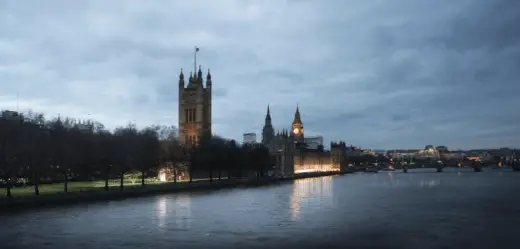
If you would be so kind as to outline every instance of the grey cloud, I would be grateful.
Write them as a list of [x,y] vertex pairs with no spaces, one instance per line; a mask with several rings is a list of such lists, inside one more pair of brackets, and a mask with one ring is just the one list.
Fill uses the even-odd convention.
[[520,20],[518,13],[520,6],[519,1],[511,1],[504,0],[500,1],[476,1],[464,12],[454,17],[453,21],[448,29],[446,36],[440,39],[448,48],[461,51],[480,49],[495,51],[513,46],[516,47],[520,44],[520,33],[516,27]]
[[135,96],[134,96],[132,100],[134,102],[139,105],[148,104],[150,101],[150,99],[148,95],[144,94],[139,94]]
[[84,2],[51,0],[44,3],[37,1],[8,1],[0,10],[0,81],[2,85],[0,104],[12,109],[18,92],[24,109],[32,108],[49,114],[80,115],[90,111],[110,128],[133,120],[141,125],[177,123],[178,73],[182,67],[187,74],[193,69],[193,46],[201,47],[197,59],[205,71],[210,67],[213,75],[215,133],[240,140],[242,131],[259,133],[264,119],[266,105],[271,103],[274,125],[278,128],[289,127],[296,105],[300,105],[306,129],[324,135],[327,140],[343,139],[362,146],[383,148],[396,147],[422,147],[426,144],[443,144],[452,147],[520,146],[520,139],[510,134],[520,118],[517,110],[519,105],[520,32],[515,29],[519,22],[520,8],[518,1],[496,0],[425,1],[409,0],[381,1],[287,1],[283,4],[275,0],[268,0],[255,3],[233,0],[200,3],[183,1],[111,2],[93,0]]
[[223,88],[216,88],[212,90],[212,94],[216,97],[226,97],[228,93],[227,89]]
[[257,78],[260,79],[267,79],[267,80],[271,78],[286,79],[292,82],[293,83],[297,83],[302,79],[302,75],[295,73],[290,70],[286,69],[271,69],[267,70],[262,70],[258,72],[257,73]]
[[399,114],[395,114],[391,116],[391,119],[394,121],[407,121],[411,119],[411,116],[407,114],[402,114],[403,113]]

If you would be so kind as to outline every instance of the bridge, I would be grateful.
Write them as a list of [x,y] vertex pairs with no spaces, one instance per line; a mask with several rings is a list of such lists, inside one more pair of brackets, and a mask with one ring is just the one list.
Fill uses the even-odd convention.
[[[482,170],[486,165],[481,162],[477,161],[466,162],[464,163],[459,162],[454,166],[447,166],[440,161],[432,162],[428,164],[399,164],[394,166],[395,169],[402,170],[402,172],[407,173],[409,169],[429,168],[434,169],[438,172],[443,172],[443,168],[457,168],[468,167],[472,168],[474,172],[482,172]],[[516,172],[520,171],[520,163],[517,162],[507,166],[510,166],[511,166],[512,170]],[[500,161],[494,168],[499,168],[506,167]]]
[[[423,167],[417,167],[417,164],[409,165],[410,164],[401,165],[401,168],[404,173],[407,173],[409,169],[420,168],[429,168],[436,169],[437,172],[443,172],[443,168],[449,167],[440,162],[433,162],[429,164],[428,164]],[[473,162],[468,166],[472,168],[474,172],[482,172],[483,164],[479,162]],[[463,165],[459,163],[456,167],[462,167]]]
[[[449,163],[436,159],[430,158],[426,160],[422,160],[418,162],[410,163],[403,163],[399,161],[392,163],[387,168],[378,164],[366,166],[361,168],[357,167],[357,171],[371,172],[375,173],[381,170],[388,169],[392,171],[397,170],[402,170],[402,172],[407,173],[411,169],[419,169],[429,168],[434,169],[438,172],[443,172],[444,168],[450,167],[451,168],[457,168],[468,167],[472,168],[474,172],[482,172],[482,168],[488,166],[480,161],[460,161]],[[516,164],[511,164],[513,171],[520,171],[520,164],[518,163]],[[492,168],[499,168],[503,167],[503,163],[499,162]],[[452,166],[446,166],[448,165],[454,165]]]

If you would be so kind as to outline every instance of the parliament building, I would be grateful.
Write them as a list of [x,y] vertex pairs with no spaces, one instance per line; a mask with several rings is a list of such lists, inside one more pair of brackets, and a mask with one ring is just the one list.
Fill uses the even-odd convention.
[[275,133],[275,130],[272,124],[271,111],[268,105],[265,119],[265,123],[262,132],[262,144],[268,148],[270,152],[275,158],[275,172],[284,176],[291,176],[295,174],[310,172],[316,172],[339,171],[344,169],[347,165],[346,154],[346,144],[343,142],[335,143],[331,143],[331,151],[325,151],[322,146],[315,149],[307,146],[305,142],[304,128],[299,108],[297,105],[294,118],[289,130],[283,129]]
[[[267,147],[273,156],[274,170],[276,174],[286,176],[291,176],[298,173],[326,171],[338,171],[345,167],[345,143],[331,143],[331,151],[325,151],[322,146],[315,148],[307,146],[304,134],[304,129],[299,107],[296,107],[294,118],[289,130],[283,129],[275,133],[275,130],[272,124],[270,109],[268,105],[262,135],[262,144]],[[205,81],[200,65],[197,72],[190,74],[186,84],[182,69],[179,75],[178,88],[178,108],[179,120],[178,118],[179,137],[181,144],[193,145],[197,145],[202,137],[212,134],[212,81],[209,69],[205,77]]]
[[190,74],[187,85],[186,86],[182,69],[179,76],[178,89],[178,102],[179,100],[178,109],[179,117],[178,119],[179,137],[181,144],[197,144],[203,136],[212,134],[211,126],[212,122],[212,115],[211,111],[212,107],[212,83],[210,71],[207,72],[205,84],[204,86],[203,75],[200,65],[199,70],[194,74]]

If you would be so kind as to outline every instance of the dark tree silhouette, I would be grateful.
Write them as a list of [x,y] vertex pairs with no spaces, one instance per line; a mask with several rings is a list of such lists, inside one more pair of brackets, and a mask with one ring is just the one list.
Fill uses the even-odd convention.
[[263,177],[272,163],[268,150],[261,146],[239,145],[233,140],[228,140],[218,136],[204,136],[197,146],[185,146],[180,144],[177,135],[177,129],[172,126],[162,126],[156,125],[138,130],[134,124],[116,128],[113,132],[106,130],[101,122],[80,120],[63,117],[48,120],[41,114],[29,112],[24,115],[13,115],[2,112],[0,118],[0,187],[5,188],[7,196],[11,196],[13,187],[22,183],[34,186],[34,194],[39,196],[41,184],[54,183],[63,183],[63,192],[71,191],[68,185],[76,181],[104,181],[104,190],[109,191],[111,179],[119,179],[119,189],[123,191],[125,180],[125,174],[139,173],[142,187],[147,177],[157,175],[159,164],[169,163],[173,166],[174,178],[176,182],[178,172],[188,172],[192,183],[195,173],[209,175],[210,181],[223,178],[223,172],[227,172],[227,178],[241,177],[255,173],[257,178]]

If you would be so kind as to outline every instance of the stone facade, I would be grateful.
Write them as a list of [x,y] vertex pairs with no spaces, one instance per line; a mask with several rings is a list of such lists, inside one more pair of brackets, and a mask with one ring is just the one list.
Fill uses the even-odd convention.
[[[212,81],[210,71],[207,72],[205,86],[203,80],[203,75],[200,65],[197,74],[190,73],[187,86],[185,81],[182,69],[179,75],[178,88],[178,116],[179,140],[182,145],[196,145],[204,135],[210,136],[212,132],[211,126],[212,124]],[[176,165],[175,167],[169,162],[159,166],[158,178],[161,181],[185,180],[189,179],[189,171],[187,165]]]
[[179,119],[179,139],[182,144],[197,144],[204,135],[211,136],[212,112],[212,82],[209,70],[206,76],[206,83],[204,87],[202,71],[200,65],[197,74],[190,74],[187,86],[185,85],[184,76],[182,69],[179,78],[179,82],[178,86],[179,90],[179,103],[178,107]]
[[331,142],[331,157],[333,168],[339,168],[341,172],[342,171],[346,171],[349,164],[348,157],[349,148],[344,141],[339,141],[341,142]]

